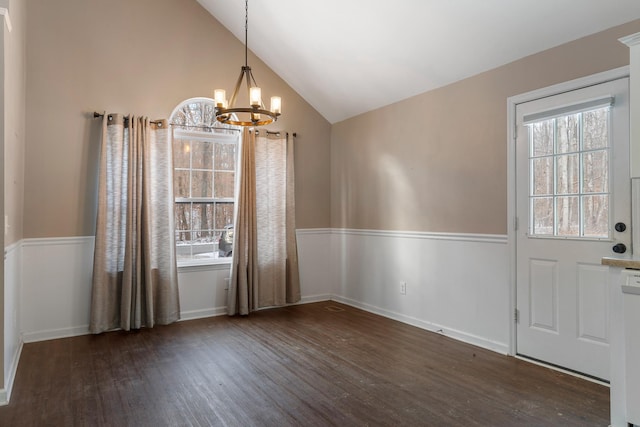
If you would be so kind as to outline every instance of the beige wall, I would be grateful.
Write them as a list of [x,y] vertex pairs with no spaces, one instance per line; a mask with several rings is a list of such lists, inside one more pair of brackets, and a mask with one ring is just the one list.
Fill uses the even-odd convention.
[[[445,232],[506,233],[507,187],[506,98],[517,94],[628,64],[628,49],[616,39],[640,30],[640,20],[557,47],[442,88],[330,126],[324,119],[261,62],[251,55],[250,62],[265,92],[283,95],[285,114],[272,128],[298,132],[296,160],[297,228],[334,227]],[[210,96],[215,85],[231,89],[243,60],[243,45],[193,0],[120,0],[107,2],[79,0],[28,0],[27,69],[27,118],[24,197],[24,238],[93,235],[95,216],[95,196],[99,122],[89,117],[94,110],[143,114],[166,118],[178,103],[193,96]],[[21,228],[16,210],[13,230]],[[15,193],[20,194],[18,178]]]
[[511,96],[629,64],[629,49],[619,42],[618,38],[640,31],[639,20],[539,53],[459,82],[332,125],[332,181],[331,188],[332,200],[331,227],[370,229],[493,234],[507,234],[507,122],[506,99]]
[[[153,118],[168,117],[176,105],[188,98],[202,96],[212,97],[214,86],[232,90],[244,60],[243,45],[194,0],[57,0],[28,0],[27,69],[27,127],[25,189],[24,238],[92,235],[94,231],[96,196],[97,156],[99,145],[99,122],[89,117],[94,110],[148,115]],[[296,169],[297,228],[329,227],[330,223],[330,188],[328,179],[330,155],[330,124],[260,61],[251,55],[248,60],[265,95],[278,94],[283,97],[283,117],[270,128],[297,133]]]

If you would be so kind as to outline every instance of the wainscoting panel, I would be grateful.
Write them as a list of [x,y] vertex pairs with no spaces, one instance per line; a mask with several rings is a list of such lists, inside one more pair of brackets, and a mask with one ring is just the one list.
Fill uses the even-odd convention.
[[578,328],[578,335],[580,339],[603,344],[609,344],[610,310],[609,290],[607,285],[608,273],[608,266],[578,263],[577,267],[578,271],[577,293],[576,299],[578,303],[577,318]]
[[[19,245],[22,249],[23,258],[15,269],[22,274],[20,328],[24,342],[31,342],[87,334],[89,324],[94,242],[93,237],[75,237],[69,238],[25,239]],[[179,278],[181,310],[182,321],[225,314],[228,282],[230,271],[229,263],[216,265],[181,267],[178,274]],[[324,229],[316,230],[298,230],[298,242],[302,295],[302,303],[331,299],[330,275],[329,254],[331,238],[331,231]]]
[[64,238],[25,239],[22,244],[23,256],[22,271],[23,277],[21,299],[21,326],[24,342],[30,342],[79,335],[88,333],[91,293],[91,285],[94,245],[94,237],[74,237]]
[[509,347],[509,321],[508,252],[506,235],[483,235],[348,230],[334,230],[332,248],[336,285],[332,299],[483,347],[507,354]]
[[19,322],[20,302],[21,262],[21,248],[19,243],[15,243],[5,248],[4,265],[4,337],[4,384],[0,384],[0,405],[6,405],[10,397],[13,383],[15,376],[22,347],[22,341],[20,335],[20,326]]
[[529,259],[529,307],[531,322],[529,326],[534,328],[547,330],[558,334],[558,323],[559,291],[558,287],[559,275],[559,262],[556,260],[549,260]]
[[[509,314],[508,263],[506,238],[502,236],[466,235],[349,230],[311,229],[297,231],[303,303],[333,299],[506,354],[508,348]],[[20,262],[22,277],[19,323],[24,342],[29,342],[87,333],[90,303],[93,237],[53,239],[27,239],[22,242],[22,258]],[[228,265],[181,268],[179,272],[182,318],[187,319],[225,314]],[[402,294],[400,282],[406,282],[406,294]]]
[[188,267],[180,267],[178,272],[181,312],[181,321],[221,315],[226,314],[228,280],[229,280],[231,263],[222,264]]
[[301,302],[306,303],[327,300],[331,299],[331,295],[333,288],[333,284],[331,275],[332,267],[330,260],[331,248],[331,239],[332,233],[331,229],[305,229],[296,231],[298,250],[300,281],[302,298]]

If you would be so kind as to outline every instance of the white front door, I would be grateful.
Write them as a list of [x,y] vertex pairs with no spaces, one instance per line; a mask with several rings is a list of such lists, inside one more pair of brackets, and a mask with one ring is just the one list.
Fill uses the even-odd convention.
[[516,246],[517,354],[605,380],[609,380],[609,292],[607,286],[607,268],[601,265],[601,258],[625,247],[630,252],[630,238],[629,113],[628,79],[624,78],[577,90],[520,104],[516,108],[517,128],[516,151],[516,181],[517,221]]

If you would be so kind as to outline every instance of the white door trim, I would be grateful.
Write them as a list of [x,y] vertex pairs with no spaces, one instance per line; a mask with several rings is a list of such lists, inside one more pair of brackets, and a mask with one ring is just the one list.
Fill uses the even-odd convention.
[[509,355],[516,355],[516,332],[515,321],[516,299],[516,220],[516,138],[516,105],[527,102],[611,81],[622,78],[629,77],[629,65],[611,70],[562,83],[507,98],[507,119],[508,124],[507,135],[507,175],[508,179],[507,188],[507,214],[508,221],[507,228],[507,241],[509,257],[509,311],[508,315],[509,323]]

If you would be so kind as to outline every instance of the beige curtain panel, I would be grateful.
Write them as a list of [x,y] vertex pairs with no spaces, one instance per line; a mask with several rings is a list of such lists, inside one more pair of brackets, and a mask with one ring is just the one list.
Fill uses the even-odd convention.
[[245,315],[259,308],[283,305],[300,301],[300,291],[295,223],[293,140],[288,137],[268,134],[260,135],[245,129],[242,142],[239,195],[235,227],[235,236],[228,304],[228,315]]
[[175,322],[180,315],[173,221],[172,157],[170,135],[167,120],[151,122],[145,117],[126,117],[120,114],[105,114],[103,119],[97,219],[95,244],[90,332],[96,333],[119,328],[127,330]]

